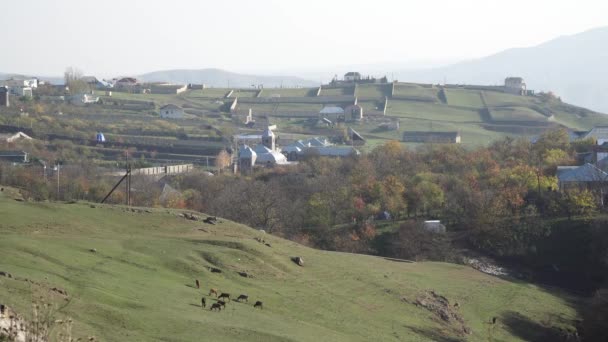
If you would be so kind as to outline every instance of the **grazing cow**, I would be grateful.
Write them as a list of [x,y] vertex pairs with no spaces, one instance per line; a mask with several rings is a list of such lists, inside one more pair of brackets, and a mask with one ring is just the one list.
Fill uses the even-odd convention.
[[197,289],[200,289],[200,283],[198,279],[195,279],[195,284]]
[[205,297],[202,297],[201,302],[202,309],[203,308],[207,307],[206,306],[206,301]]
[[217,303],[223,307],[225,308],[226,304],[226,302],[221,300],[218,300]]
[[229,302],[230,298],[230,294],[228,293],[221,293],[218,298],[221,299],[225,298],[228,299]]
[[248,302],[248,295],[242,294],[237,298],[237,301],[246,300],[244,301]]
[[218,292],[219,292],[217,289],[213,288],[211,288],[209,294],[210,297],[213,293],[216,297],[218,296]]
[[263,309],[263,303],[260,301],[256,301],[255,305],[254,303],[254,308],[260,307],[258,308]]
[[211,305],[210,311],[212,311],[216,309],[219,311],[221,311],[222,307],[219,303],[215,303]]

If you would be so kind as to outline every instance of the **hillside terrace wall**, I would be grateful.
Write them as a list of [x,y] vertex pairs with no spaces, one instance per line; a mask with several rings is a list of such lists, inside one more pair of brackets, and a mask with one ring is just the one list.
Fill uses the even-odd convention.
[[[319,112],[315,111],[284,111],[278,110],[276,111],[256,111],[255,113],[256,117],[263,116],[283,117],[288,118],[292,117],[293,118],[300,118],[305,117],[303,118],[314,117],[319,117]],[[238,110],[237,113],[239,115],[247,115],[249,110]]]
[[306,97],[281,97],[244,98],[239,98],[239,102],[245,104],[254,104],[291,103],[314,104],[321,104],[344,103],[353,103],[355,99],[355,96],[349,95],[345,95],[343,96],[328,96]]

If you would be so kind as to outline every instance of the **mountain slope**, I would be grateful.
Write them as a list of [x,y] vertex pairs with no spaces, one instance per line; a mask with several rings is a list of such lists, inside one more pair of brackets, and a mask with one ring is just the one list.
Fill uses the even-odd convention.
[[301,87],[312,86],[318,86],[319,83],[292,76],[265,76],[240,74],[217,69],[208,69],[190,70],[180,69],[178,70],[171,70],[159,71],[143,74],[138,77],[147,82],[167,82],[183,84],[193,83],[198,84],[204,83],[208,86],[215,87],[237,87],[247,88],[253,85],[258,85],[262,84],[266,87],[277,87],[281,86],[288,87],[303,86]]
[[4,73],[0,72],[0,80],[4,80],[12,78],[29,78],[36,77],[40,80],[44,81],[49,82],[52,84],[63,84],[65,80],[61,77],[45,76],[35,76],[19,74],[9,73]]
[[[54,319],[74,318],[73,338],[95,335],[101,341],[431,341],[488,340],[489,336],[501,341],[543,340],[550,329],[541,322],[564,325],[577,317],[573,304],[575,299],[554,291],[516,281],[489,276],[465,266],[434,262],[416,263],[395,262],[376,257],[314,250],[222,219],[216,226],[184,219],[165,209],[134,210],[113,206],[17,202],[8,198],[6,189],[0,196],[0,271],[10,272],[14,278],[0,277],[0,302],[22,313],[28,313],[31,298],[42,295],[58,305]],[[245,293],[249,295],[249,303],[229,302],[222,312],[210,312],[209,307],[216,299],[207,295],[212,286],[235,296]],[[446,309],[452,316],[445,321],[440,312],[424,308],[438,302],[432,299],[431,291],[459,304],[459,308]],[[294,256],[302,256],[306,264],[302,268],[289,260]],[[263,310],[252,308],[256,299],[264,302]],[[51,290],[55,287],[67,290],[68,297]],[[492,326],[486,322],[495,315],[500,323]],[[200,307],[201,297],[205,298],[208,306],[204,310]],[[195,289],[194,279],[200,279],[202,289]],[[219,268],[223,273],[211,273],[209,267]],[[256,237],[265,239],[269,246],[256,241]],[[470,329],[470,334],[463,333],[462,324]],[[247,272],[247,278],[236,272]],[[422,303],[414,304],[423,295]]]
[[549,91],[553,91],[566,101],[577,105],[608,113],[608,99],[605,95],[608,91],[608,69],[605,64],[608,57],[608,27],[602,27],[574,35],[560,37],[534,47],[510,49],[484,58],[460,63],[440,68],[414,71],[405,71],[397,74],[400,79],[424,82],[439,83],[445,80],[449,83],[484,84],[501,84],[507,76],[520,76],[525,78],[529,89]]

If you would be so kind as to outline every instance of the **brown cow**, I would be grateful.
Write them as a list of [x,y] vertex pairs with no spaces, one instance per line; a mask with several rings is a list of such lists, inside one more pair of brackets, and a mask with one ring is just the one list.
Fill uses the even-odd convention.
[[216,298],[218,295],[219,290],[215,288],[211,288],[209,294],[210,297],[213,294],[215,294]]
[[200,289],[200,283],[198,279],[195,279],[195,284],[197,289]]

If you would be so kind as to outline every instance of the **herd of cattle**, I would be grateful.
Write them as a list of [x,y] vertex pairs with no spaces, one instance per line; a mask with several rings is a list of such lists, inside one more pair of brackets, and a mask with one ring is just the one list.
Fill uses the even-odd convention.
[[[221,292],[217,289],[211,288],[208,296],[214,295],[216,298],[216,303],[213,303],[210,308],[211,311],[216,310],[221,311],[231,299],[231,295],[228,293]],[[234,301],[240,302],[244,301],[248,303],[249,296],[245,294],[240,294]],[[263,309],[263,303],[260,301],[256,301],[254,305],[253,304],[254,308],[258,308]],[[201,307],[206,309],[206,298],[202,296],[201,301]],[[200,282],[197,280],[195,280],[196,288],[200,290]]]

